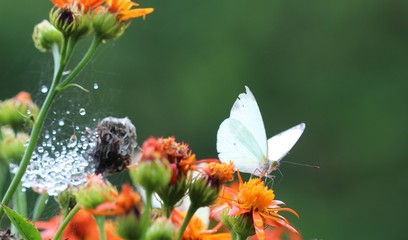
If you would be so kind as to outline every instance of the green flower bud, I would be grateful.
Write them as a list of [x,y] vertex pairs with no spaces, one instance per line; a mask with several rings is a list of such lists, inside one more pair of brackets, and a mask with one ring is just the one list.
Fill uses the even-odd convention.
[[128,214],[117,218],[116,223],[117,230],[117,234],[121,237],[125,239],[141,239],[142,229],[142,225],[140,222],[140,220],[136,215],[132,214]]
[[80,187],[74,194],[78,203],[84,208],[89,209],[95,209],[99,205],[105,202],[114,200],[114,195],[117,195],[117,189],[108,182],[102,179],[101,175],[94,175],[92,176],[88,176],[88,180],[86,184]]
[[173,224],[169,221],[162,218],[159,218],[152,224],[146,233],[145,239],[148,240],[154,240],[158,239],[163,240],[170,240],[174,239],[176,231],[176,230]]
[[19,163],[25,150],[25,143],[28,141],[29,137],[27,134],[21,132],[16,135],[15,134],[15,133],[11,128],[7,127],[1,127],[0,132],[0,161],[4,161],[4,162],[8,163],[12,161],[16,163]]
[[63,36],[61,32],[58,30],[50,23],[46,20],[43,20],[43,21],[35,26],[34,29],[32,37],[34,42],[35,47],[40,51],[43,52],[51,51],[52,45],[57,43],[59,47],[60,46],[63,40]]
[[145,161],[141,161],[136,168],[132,168],[130,171],[130,175],[133,181],[134,185],[139,185],[143,187],[146,191],[151,193],[156,191],[161,188],[163,188],[169,185],[170,180],[172,173],[170,166],[167,161],[156,160],[152,161],[147,160]]
[[246,213],[234,216],[228,216],[227,210],[221,214],[221,219],[226,226],[231,230],[233,230],[236,234],[240,236],[241,239],[246,239],[250,236],[254,235],[256,233],[254,228],[252,214],[250,213]]
[[94,11],[93,18],[93,28],[97,36],[101,37],[100,38],[105,40],[118,38],[119,37],[123,34],[125,30],[128,25],[123,23],[123,22],[117,20],[117,14],[113,14],[109,12],[106,8],[99,8],[99,10],[98,11]]
[[219,194],[220,190],[220,185],[212,185],[208,175],[204,173],[202,173],[199,177],[194,180],[190,187],[189,195],[191,200],[191,204],[197,207],[202,207],[211,205],[217,198]]
[[6,100],[2,102],[0,100],[0,125],[8,125],[15,129],[19,129],[23,128],[27,126],[32,126],[33,123],[38,114],[39,110],[37,106],[32,102],[31,95],[26,92],[19,92],[14,98]]
[[69,211],[75,206],[77,202],[72,187],[69,187],[64,191],[58,194],[55,198],[60,207],[60,209],[62,209],[68,212]]
[[170,184],[158,189],[157,193],[162,201],[164,205],[165,209],[169,210],[173,209],[176,204],[183,198],[185,197],[188,190],[189,186],[191,183],[191,179],[187,176],[180,174],[180,175],[175,184]]

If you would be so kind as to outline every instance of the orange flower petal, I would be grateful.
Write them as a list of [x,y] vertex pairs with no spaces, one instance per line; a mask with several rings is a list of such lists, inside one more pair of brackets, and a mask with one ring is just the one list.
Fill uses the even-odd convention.
[[252,216],[253,214],[253,219],[255,231],[257,236],[259,240],[263,240],[265,239],[264,224],[262,219],[260,215],[255,211],[253,211]]

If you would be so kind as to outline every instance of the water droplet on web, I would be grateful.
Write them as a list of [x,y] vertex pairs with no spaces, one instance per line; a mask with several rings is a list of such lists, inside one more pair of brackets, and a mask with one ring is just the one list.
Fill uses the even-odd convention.
[[31,115],[32,113],[30,109],[26,109],[28,110],[26,111],[28,115]]
[[66,70],[68,71],[63,71],[63,75],[67,75],[71,73],[71,70]]
[[95,90],[99,88],[99,85],[96,83],[94,83],[93,87]]
[[65,123],[63,119],[62,119],[58,121],[58,125],[60,126],[64,126]]
[[43,153],[44,152],[44,148],[40,146],[37,148],[37,150],[39,153]]
[[69,147],[67,148],[72,148],[76,146],[77,144],[77,138],[75,134],[73,134],[70,138],[67,146]]
[[83,108],[82,108],[79,110],[79,114],[82,116],[84,116],[86,114],[86,110]]
[[68,111],[67,109],[66,114],[69,115],[70,113],[69,109]]
[[48,91],[48,87],[44,85],[42,85],[40,91],[43,93],[47,93]]

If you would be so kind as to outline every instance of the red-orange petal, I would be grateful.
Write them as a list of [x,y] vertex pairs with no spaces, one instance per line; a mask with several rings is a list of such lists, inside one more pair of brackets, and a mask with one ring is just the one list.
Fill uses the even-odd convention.
[[262,219],[258,212],[254,211],[253,210],[252,216],[253,214],[254,229],[255,227],[256,236],[257,236],[259,240],[264,240],[265,238],[264,224]]

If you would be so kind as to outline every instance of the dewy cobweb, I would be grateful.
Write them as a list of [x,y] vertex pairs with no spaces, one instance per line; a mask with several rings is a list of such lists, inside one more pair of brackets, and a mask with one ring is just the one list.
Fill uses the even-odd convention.
[[[22,184],[23,188],[31,188],[35,191],[41,193],[47,193],[51,196],[55,196],[66,189],[69,186],[77,186],[86,182],[86,175],[94,173],[94,167],[88,153],[90,149],[95,146],[95,140],[94,132],[88,127],[81,128],[75,125],[75,133],[68,137],[62,133],[61,126],[61,120],[59,120],[56,129],[46,130],[42,140],[38,145],[32,156],[30,163],[22,180]],[[13,165],[10,172],[15,173],[18,169],[18,165]]]

